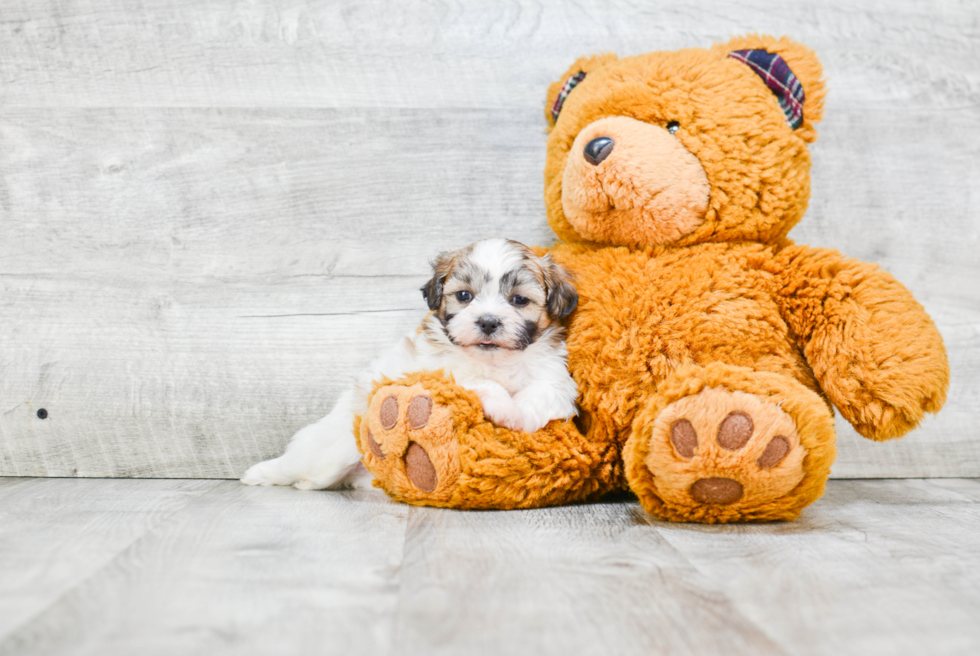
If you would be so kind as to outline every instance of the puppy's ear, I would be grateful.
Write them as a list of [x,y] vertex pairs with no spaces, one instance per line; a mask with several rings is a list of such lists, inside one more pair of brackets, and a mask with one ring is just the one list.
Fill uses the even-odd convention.
[[565,268],[551,260],[546,254],[542,259],[546,292],[546,310],[553,319],[559,319],[568,316],[576,307],[578,300],[578,295],[573,283],[573,279],[571,275]]
[[446,280],[451,271],[454,258],[452,253],[441,253],[431,264],[433,271],[433,276],[426,284],[421,287],[422,296],[427,302],[429,309],[433,311],[438,310],[442,304],[443,294],[443,288]]

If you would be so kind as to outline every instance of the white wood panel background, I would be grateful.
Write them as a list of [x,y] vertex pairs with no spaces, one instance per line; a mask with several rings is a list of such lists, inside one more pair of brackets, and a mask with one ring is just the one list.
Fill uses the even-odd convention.
[[541,101],[548,83],[582,53],[610,50],[623,54],[704,45],[749,31],[791,35],[818,50],[831,86],[820,139],[814,146],[812,207],[792,237],[881,263],[912,289],[941,327],[954,373],[947,409],[901,441],[872,445],[840,421],[836,477],[980,476],[980,94],[980,8],[973,2],[871,1],[625,3],[621,2],[286,2],[71,0],[5,0],[0,7],[0,476],[236,477],[251,463],[278,453],[294,430],[324,415],[350,375],[419,318],[423,308],[418,292],[431,254],[497,234],[540,245],[552,242],[541,202],[545,138]]

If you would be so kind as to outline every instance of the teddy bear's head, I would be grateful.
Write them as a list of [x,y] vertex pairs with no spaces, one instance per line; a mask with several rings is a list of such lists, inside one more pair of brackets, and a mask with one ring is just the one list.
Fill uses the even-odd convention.
[[546,163],[546,202],[550,225],[563,241],[609,245],[642,246],[744,240],[769,242],[783,237],[802,216],[809,197],[809,143],[816,139],[814,124],[821,119],[825,90],[820,63],[809,49],[786,38],[746,36],[706,49],[657,52],[621,59],[611,54],[583,57],[549,88],[545,112],[551,128]]

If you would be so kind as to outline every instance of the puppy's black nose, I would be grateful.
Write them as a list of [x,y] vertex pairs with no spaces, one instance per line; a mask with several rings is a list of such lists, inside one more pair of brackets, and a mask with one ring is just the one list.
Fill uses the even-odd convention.
[[486,315],[479,318],[476,323],[484,333],[489,336],[498,328],[501,322],[498,318],[488,315]]
[[614,146],[614,142],[612,138],[605,136],[600,136],[588,142],[584,148],[584,157],[591,165],[598,165],[607,158],[612,151]]

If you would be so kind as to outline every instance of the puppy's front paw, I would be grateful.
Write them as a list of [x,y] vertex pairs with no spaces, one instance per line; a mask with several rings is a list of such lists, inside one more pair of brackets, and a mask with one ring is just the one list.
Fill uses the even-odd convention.
[[487,385],[473,388],[474,392],[479,396],[485,416],[496,425],[517,431],[525,431],[525,423],[523,414],[513,399],[501,385]]
[[523,417],[513,409],[509,407],[501,407],[491,404],[489,407],[484,404],[484,412],[486,417],[496,425],[511,430],[525,432],[525,425]]
[[476,393],[482,402],[497,400],[510,399],[510,395],[502,385],[492,381],[486,381],[468,388],[473,392]]
[[483,406],[483,415],[488,419],[497,425],[513,430],[524,431],[524,417],[518,407],[510,397],[506,399],[500,399],[492,397],[485,399],[480,396],[480,402]]

